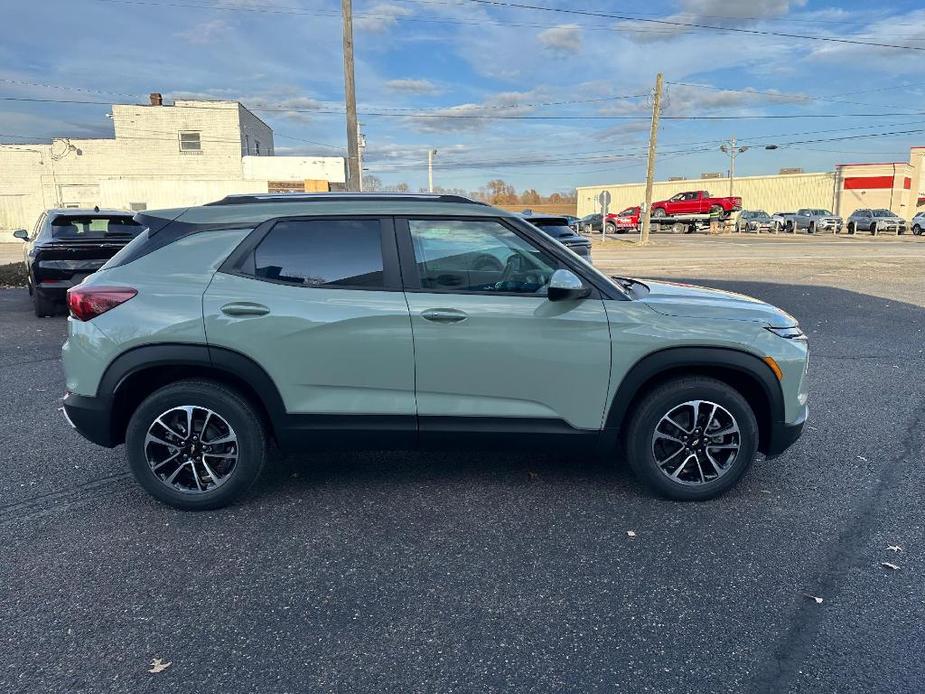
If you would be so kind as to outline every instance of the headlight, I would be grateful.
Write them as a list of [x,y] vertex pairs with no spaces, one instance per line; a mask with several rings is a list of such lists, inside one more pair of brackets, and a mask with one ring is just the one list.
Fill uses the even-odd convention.
[[802,330],[797,326],[784,328],[776,327],[767,327],[767,330],[785,339],[802,340],[806,340],[806,337]]

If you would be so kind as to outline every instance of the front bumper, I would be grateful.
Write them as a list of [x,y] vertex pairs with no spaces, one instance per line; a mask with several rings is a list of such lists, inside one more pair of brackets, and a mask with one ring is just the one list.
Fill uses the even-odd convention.
[[808,416],[808,405],[803,405],[802,412],[797,421],[793,423],[781,422],[773,422],[764,453],[769,458],[773,458],[779,456],[799,439],[803,432]]
[[111,402],[103,398],[82,396],[67,392],[63,400],[63,413],[69,424],[85,438],[92,442],[102,446],[111,448],[122,442],[113,434]]

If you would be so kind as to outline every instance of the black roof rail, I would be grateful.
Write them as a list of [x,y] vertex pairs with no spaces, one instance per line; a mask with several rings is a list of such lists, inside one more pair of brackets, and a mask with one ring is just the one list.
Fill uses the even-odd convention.
[[359,201],[385,201],[408,200],[486,205],[484,202],[473,200],[464,196],[449,194],[419,193],[372,193],[350,192],[306,193],[271,193],[237,194],[229,195],[217,201],[206,203],[206,206],[218,206],[244,204],[291,202],[312,202],[346,200]]

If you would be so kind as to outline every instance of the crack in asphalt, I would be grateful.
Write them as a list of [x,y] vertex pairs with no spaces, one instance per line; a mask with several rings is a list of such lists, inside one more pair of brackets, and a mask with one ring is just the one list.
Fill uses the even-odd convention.
[[[829,550],[811,594],[824,596],[831,604],[838,600],[840,586],[851,569],[860,565],[863,540],[871,535],[882,500],[903,469],[900,463],[924,449],[921,433],[925,421],[925,400],[921,400],[908,424],[897,454],[885,459],[879,476],[870,493],[855,507],[856,512]],[[824,608],[819,608],[801,596],[795,599],[795,610],[787,634],[772,655],[764,673],[756,677],[754,691],[763,694],[779,694],[790,690],[795,676],[815,640],[820,624],[825,617]]]

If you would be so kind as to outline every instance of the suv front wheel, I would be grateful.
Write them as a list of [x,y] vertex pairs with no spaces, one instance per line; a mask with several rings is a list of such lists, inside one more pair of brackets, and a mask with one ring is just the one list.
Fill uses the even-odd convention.
[[150,494],[166,504],[185,510],[207,510],[225,506],[247,491],[261,473],[267,454],[267,440],[263,425],[252,405],[234,391],[216,382],[190,380],[173,383],[154,392],[141,403],[131,417],[126,434],[126,451],[131,470],[138,481]]
[[734,485],[749,468],[756,454],[758,443],[758,426],[753,410],[738,391],[721,381],[704,377],[692,377],[672,380],[659,386],[646,395],[639,404],[627,430],[626,443],[627,458],[638,477],[661,495],[675,500],[706,500],[721,494]]

